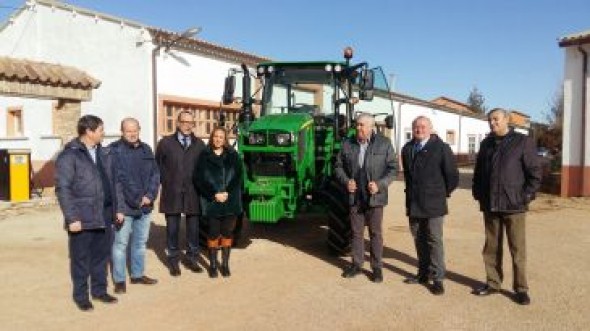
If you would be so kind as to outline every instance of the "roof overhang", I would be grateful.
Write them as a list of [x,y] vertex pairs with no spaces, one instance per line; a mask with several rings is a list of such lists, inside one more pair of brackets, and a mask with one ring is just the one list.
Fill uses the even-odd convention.
[[590,30],[587,31],[570,35],[560,38],[558,43],[560,47],[578,46],[586,44],[590,44]]
[[56,64],[4,57],[0,57],[0,94],[48,99],[64,99],[86,101],[91,100],[92,90],[98,88],[101,82],[84,72],[73,67]]
[[270,61],[269,58],[263,57],[207,42],[200,39],[190,38],[183,38],[180,34],[160,29],[152,28],[148,27],[147,29],[152,36],[152,41],[155,45],[163,47],[172,47],[186,51],[197,53],[215,58],[220,58],[239,63],[244,63],[250,66],[254,66],[258,63],[263,62]]

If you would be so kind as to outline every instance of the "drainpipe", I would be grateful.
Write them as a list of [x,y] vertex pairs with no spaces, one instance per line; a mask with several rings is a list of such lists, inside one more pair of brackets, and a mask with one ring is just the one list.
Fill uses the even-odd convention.
[[[578,51],[583,55],[582,76],[582,112],[581,125],[582,123],[581,132],[581,137],[582,137],[580,146],[581,156],[581,163],[582,175],[584,172],[585,162],[586,152],[585,154],[586,144],[586,130],[587,120],[586,116],[587,104],[587,79],[588,57],[588,53],[579,44]],[[582,181],[581,195],[584,196],[584,190],[586,182],[590,179],[582,177]]]
[[155,150],[158,140],[158,127],[157,123],[158,119],[158,109],[157,86],[157,56],[162,46],[163,45],[159,45],[152,50],[151,58],[152,64],[151,62],[152,70],[152,99],[153,105],[152,103],[153,108],[152,113],[153,111],[153,149]]
[[[457,156],[456,159],[458,159],[461,154],[461,150],[462,134],[462,124],[463,116],[461,112],[459,115],[459,121],[457,139],[457,153],[456,151]],[[469,159],[469,155],[467,158]]]

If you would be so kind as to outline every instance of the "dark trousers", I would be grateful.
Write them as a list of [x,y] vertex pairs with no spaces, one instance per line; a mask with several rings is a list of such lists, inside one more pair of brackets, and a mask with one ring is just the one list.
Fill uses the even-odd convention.
[[[165,217],[166,221],[167,243],[167,254],[169,259],[177,262],[180,256],[179,239],[180,226],[181,218],[181,214],[166,214]],[[196,259],[198,254],[199,246],[198,247],[199,219],[198,215],[190,215],[185,215],[186,223],[186,231],[187,257],[190,259]]]
[[228,239],[232,238],[236,222],[236,216],[232,215],[224,216],[209,218],[207,218],[208,228],[208,239],[212,240],[217,239],[221,237]]
[[482,252],[484,261],[487,279],[487,283],[491,288],[499,289],[503,280],[502,260],[503,258],[503,236],[505,228],[509,249],[512,257],[513,273],[513,289],[518,292],[524,292],[528,291],[528,285],[526,275],[526,252],[525,229],[525,213],[508,214],[500,213],[488,213],[484,213],[485,231],[485,244]]
[[101,296],[105,294],[107,290],[107,264],[109,260],[111,235],[109,229],[98,229],[96,230],[86,230],[76,233],[68,233],[69,241],[70,272],[73,285],[73,299],[77,302],[83,302],[89,300],[88,285],[88,280],[90,277],[90,293],[94,296]]
[[444,216],[432,218],[409,218],[409,224],[412,235],[414,239],[418,260],[418,278],[427,278],[439,281],[443,280],[445,273],[444,251],[443,242],[443,224]]
[[350,212],[350,219],[352,231],[352,263],[362,268],[364,260],[364,228],[366,224],[369,228],[370,248],[370,264],[372,269],[382,268],[383,243],[382,232],[383,207],[365,208],[361,209],[357,206],[352,206]]

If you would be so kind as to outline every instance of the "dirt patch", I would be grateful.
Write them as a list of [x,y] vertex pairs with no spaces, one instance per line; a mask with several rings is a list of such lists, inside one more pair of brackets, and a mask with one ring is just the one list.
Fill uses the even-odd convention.
[[590,223],[587,218],[589,206],[588,199],[565,199],[542,195],[532,205],[527,221],[528,266],[532,305],[527,307],[518,306],[510,300],[511,276],[510,259],[505,259],[505,280],[503,294],[485,298],[474,297],[469,292],[484,279],[482,256],[483,234],[482,218],[468,188],[459,189],[450,199],[450,213],[445,222],[445,243],[447,268],[446,295],[436,298],[424,287],[403,284],[403,278],[416,272],[415,252],[403,208],[403,184],[397,181],[390,189],[390,206],[386,207],[384,223],[385,234],[384,283],[376,284],[369,281],[368,274],[352,279],[341,279],[340,272],[348,259],[329,255],[324,242],[327,230],[323,218],[311,217],[273,225],[252,225],[249,230],[250,242],[246,247],[232,251],[232,278],[212,280],[183,268],[180,278],[170,277],[164,265],[165,222],[160,215],[156,216],[152,226],[147,258],[147,274],[159,279],[159,284],[152,287],[129,285],[127,294],[119,296],[119,303],[111,306],[97,304],[93,313],[80,313],[71,301],[66,238],[59,210],[52,206],[17,211],[7,214],[1,210],[0,233],[0,330],[182,330],[195,329],[228,330],[414,330],[498,330],[513,329],[530,330],[585,329],[590,322],[590,299],[588,275],[590,271]]

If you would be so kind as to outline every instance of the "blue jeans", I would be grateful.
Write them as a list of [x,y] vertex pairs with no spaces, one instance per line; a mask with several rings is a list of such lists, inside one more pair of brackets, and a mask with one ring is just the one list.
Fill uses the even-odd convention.
[[151,213],[138,216],[125,216],[124,222],[119,230],[115,232],[114,241],[112,251],[112,267],[113,279],[115,283],[125,282],[126,278],[126,255],[128,244],[131,243],[130,252],[130,278],[139,278],[144,276],[146,245],[148,239],[151,222]]

